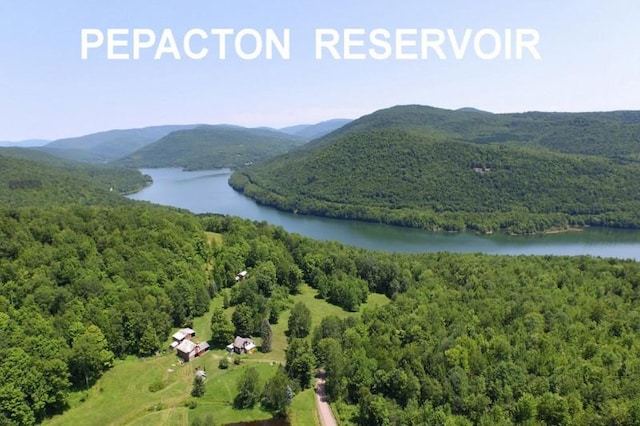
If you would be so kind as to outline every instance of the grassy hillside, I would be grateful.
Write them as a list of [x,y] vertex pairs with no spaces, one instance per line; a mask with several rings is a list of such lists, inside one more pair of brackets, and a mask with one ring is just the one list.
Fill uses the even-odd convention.
[[152,144],[148,145],[118,162],[131,167],[180,167],[191,170],[230,167],[237,167],[283,153],[294,147],[304,143],[305,139],[269,129],[250,129],[241,127],[224,125],[202,126],[195,129],[178,131],[172,133]]
[[197,125],[165,125],[134,129],[111,130],[78,137],[67,138],[56,140],[38,149],[60,157],[78,161],[93,162],[102,162],[111,161],[129,154],[142,147],[159,139],[172,132],[177,130],[193,128]]
[[105,203],[121,203],[126,201],[119,194],[134,191],[149,183],[150,178],[135,170],[95,165],[82,164],[56,158],[44,153],[20,148],[1,148],[0,153],[0,204],[4,206],[40,206],[63,205],[74,203],[88,204]]
[[[513,145],[479,144],[457,139],[444,131],[408,126],[412,119],[410,115],[405,120],[405,128],[380,128],[366,130],[370,116],[350,124],[309,147],[236,172],[230,180],[231,186],[262,203],[298,213],[383,222],[399,225],[441,230],[458,230],[471,229],[483,232],[505,229],[518,233],[529,233],[572,225],[640,226],[640,164],[595,156],[562,154],[537,148]],[[471,112],[480,121],[491,114]]]

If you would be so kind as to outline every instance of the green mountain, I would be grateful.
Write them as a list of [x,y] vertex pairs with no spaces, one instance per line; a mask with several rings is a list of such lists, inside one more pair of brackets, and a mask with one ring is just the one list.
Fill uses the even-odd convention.
[[19,148],[0,148],[0,206],[25,206],[48,207],[55,205],[66,205],[75,203],[86,204],[104,203],[109,204],[127,202],[120,194],[135,191],[149,183],[150,177],[142,175],[139,171],[115,167],[83,164],[57,158],[45,153]]
[[130,167],[180,167],[191,170],[230,167],[237,167],[251,163],[286,152],[290,149],[305,143],[305,139],[280,132],[275,130],[262,128],[248,128],[226,125],[205,125],[194,129],[177,131],[169,134],[156,142],[144,147],[117,162]]
[[[451,111],[419,106],[406,106],[379,111],[348,124],[340,129],[293,152],[238,171],[229,180],[233,187],[262,203],[299,213],[379,222],[438,230],[474,230],[488,233],[502,228],[515,233],[532,233],[571,226],[598,225],[629,227],[640,227],[640,163],[632,158],[640,150],[639,139],[621,137],[638,131],[634,119],[639,113],[603,113],[567,114],[537,113],[500,115],[473,111]],[[609,144],[595,136],[570,143],[569,135],[577,131],[578,118],[584,122],[584,129],[597,129],[600,123],[609,123],[612,137]],[[557,151],[588,152],[592,155],[562,153]],[[566,138],[551,138],[552,133]]]
[[410,105],[393,107],[374,112],[350,123],[321,139],[317,143],[330,142],[343,135],[355,132],[389,128],[420,129],[442,132],[453,138],[469,142],[484,144],[493,143],[527,145],[559,152],[616,157],[637,157],[640,153],[640,111],[589,112],[583,113],[528,112],[522,113],[495,114],[470,108],[465,108],[455,111],[425,106]]
[[105,131],[78,137],[67,138],[56,140],[38,149],[56,156],[73,160],[87,162],[97,162],[102,163],[115,160],[125,156],[148,144],[156,141],[174,131],[193,128],[198,125],[165,125],[142,128]]

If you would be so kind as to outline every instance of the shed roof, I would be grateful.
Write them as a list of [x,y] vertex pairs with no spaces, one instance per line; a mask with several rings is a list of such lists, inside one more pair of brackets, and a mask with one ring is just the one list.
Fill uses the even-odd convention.
[[196,344],[193,342],[189,340],[183,340],[176,348],[177,351],[184,353],[191,353],[196,348]]
[[255,343],[249,338],[245,338],[238,336],[237,335],[233,343],[233,346],[237,348],[247,348],[247,346],[252,345],[254,345],[250,347],[255,347]]

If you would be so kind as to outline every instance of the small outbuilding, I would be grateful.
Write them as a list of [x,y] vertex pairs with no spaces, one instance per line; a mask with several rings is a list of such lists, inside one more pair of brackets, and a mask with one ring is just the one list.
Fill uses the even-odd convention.
[[229,352],[234,352],[238,354],[243,354],[245,353],[250,354],[254,352],[256,348],[256,346],[252,339],[236,336],[233,343],[232,343],[226,347]]
[[183,341],[185,339],[191,340],[196,334],[196,333],[193,329],[189,328],[183,328],[178,331],[172,335],[173,340],[178,342],[179,343]]
[[196,345],[196,356],[200,356],[210,350],[210,345],[207,343],[209,342],[201,342]]
[[196,356],[196,344],[190,340],[185,339],[176,347],[177,355],[186,362],[193,360]]
[[207,342],[196,343],[190,340],[186,339],[177,345],[176,350],[178,356],[186,362],[191,361],[197,357],[202,355],[209,351],[210,347]]
[[238,273],[235,278],[236,281],[241,281],[245,279],[249,273],[245,270]]

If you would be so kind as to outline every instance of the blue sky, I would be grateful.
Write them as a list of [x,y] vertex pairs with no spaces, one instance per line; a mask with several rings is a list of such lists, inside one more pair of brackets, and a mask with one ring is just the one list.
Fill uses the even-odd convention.
[[[236,2],[211,0],[173,1],[152,0],[79,2],[68,0],[26,1],[1,1],[0,7],[0,140],[76,136],[103,130],[180,123],[220,123],[280,127],[335,118],[354,118],[391,105],[414,103],[454,109],[467,105],[494,112],[640,109],[640,3],[635,0],[587,1],[568,0],[492,1],[463,0],[445,1],[408,0],[400,2],[369,0],[306,2],[285,0]],[[315,60],[315,28],[385,28],[391,31],[400,28],[451,28],[461,35],[465,29],[535,28],[541,36],[538,49],[543,59],[481,61],[471,54],[462,59],[401,61],[396,59],[351,61]],[[151,28],[159,34],[168,27],[180,38],[189,28],[253,28],[260,31],[266,28],[291,29],[291,60],[246,60],[232,56],[223,61],[217,59],[213,38],[204,43],[213,51],[203,60],[152,59],[152,53],[143,54],[139,61],[107,61],[105,50],[91,51],[88,60],[81,60],[80,35],[82,28]]]

